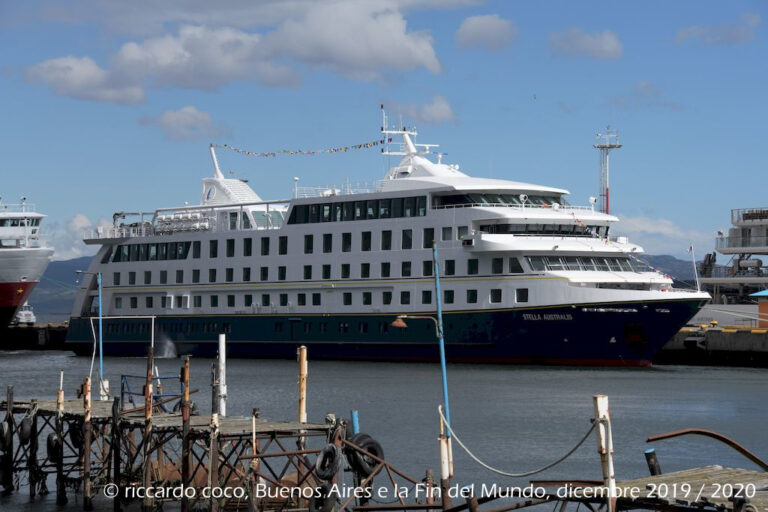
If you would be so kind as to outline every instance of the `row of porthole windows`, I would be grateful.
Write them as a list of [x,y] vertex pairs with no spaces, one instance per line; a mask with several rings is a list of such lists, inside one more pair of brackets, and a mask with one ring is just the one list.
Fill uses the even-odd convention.
[[[501,274],[505,272],[505,258],[492,258],[489,271],[493,274]],[[515,274],[524,272],[519,260],[515,257],[510,257],[506,266],[508,273]],[[467,260],[466,275],[479,275],[480,266],[478,258],[471,258]],[[455,260],[444,260],[441,275],[450,276],[456,275],[456,267]],[[402,261],[400,267],[400,277],[413,277],[412,261]],[[423,260],[421,276],[430,278],[433,274],[433,260]],[[342,279],[348,279],[352,277],[351,264],[343,263],[339,266],[340,272],[338,276]],[[379,278],[391,278],[391,262],[381,262],[380,267]],[[322,264],[321,269],[321,279],[326,280],[333,279],[332,264]],[[363,279],[371,278],[371,263],[361,263],[359,277]],[[252,278],[251,267],[242,267],[240,276],[242,282],[250,282]],[[224,268],[224,282],[235,282],[235,268]],[[259,268],[259,281],[269,281],[270,275],[269,266],[263,266]],[[302,276],[304,280],[313,279],[313,265],[304,265]],[[196,284],[201,282],[201,269],[191,269],[191,283]],[[175,284],[184,284],[184,270],[178,268],[175,272]],[[213,283],[217,282],[218,273],[216,268],[210,268],[208,272],[208,282]],[[285,281],[287,276],[287,267],[278,265],[278,281]],[[143,285],[152,285],[152,271],[143,271]],[[128,274],[127,285],[137,285],[137,272],[131,271]],[[159,274],[159,284],[168,284],[168,271],[162,270]],[[113,272],[113,286],[120,286],[122,281],[120,272]]]
[[[295,296],[295,303],[289,301],[289,294],[285,293],[276,294],[276,302],[273,304],[273,294],[266,293],[255,296],[260,306],[265,307],[274,305],[285,306],[309,306],[322,306],[322,293],[317,292],[309,294],[298,292]],[[159,305],[161,309],[185,309],[190,307],[197,308],[203,307],[203,296],[199,295],[190,296],[186,295],[169,296],[159,296],[160,301]],[[354,306],[356,294],[360,305],[370,306],[374,303],[373,292],[365,291],[361,292],[342,292],[342,304],[346,306]],[[223,296],[226,307],[251,307],[255,305],[253,294],[236,295],[231,293]],[[529,293],[527,288],[515,288],[515,303],[529,303]],[[491,304],[503,302],[502,289],[490,289],[488,299]],[[467,304],[478,304],[478,289],[467,289],[465,299]],[[410,291],[400,291],[399,296],[399,305],[408,305],[412,304],[412,296]],[[443,293],[443,304],[455,304],[455,291],[447,288]],[[393,300],[393,291],[381,291],[381,305],[391,305]],[[421,290],[421,304],[432,304],[433,290]],[[139,296],[127,297],[127,305],[129,309],[139,309]],[[208,295],[208,306],[212,308],[220,307],[219,295]],[[156,301],[154,296],[145,296],[143,308],[154,309]],[[114,297],[115,309],[122,309],[124,305],[124,297]]]

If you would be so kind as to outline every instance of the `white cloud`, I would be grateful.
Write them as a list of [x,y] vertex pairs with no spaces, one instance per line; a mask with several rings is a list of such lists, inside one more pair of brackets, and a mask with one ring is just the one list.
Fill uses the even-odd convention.
[[197,140],[205,138],[213,138],[222,135],[229,135],[229,129],[224,125],[217,126],[212,117],[209,113],[200,110],[190,104],[178,110],[169,110],[157,117],[144,117],[140,119],[140,124],[160,127],[168,139],[175,141]]
[[586,56],[601,59],[617,59],[621,57],[623,52],[623,46],[617,35],[608,29],[602,32],[586,33],[580,28],[574,27],[564,31],[550,34],[549,39],[550,48],[554,56],[558,57],[575,56]]
[[622,96],[615,96],[608,99],[608,103],[616,107],[627,109],[639,107],[646,107],[659,108],[679,111],[683,109],[682,105],[666,98],[663,92],[653,83],[647,80],[642,80],[637,82],[630,93]]
[[447,99],[440,95],[433,95],[431,102],[421,105],[394,105],[403,115],[403,117],[409,121],[419,122],[431,124],[452,123],[456,120],[454,111]]
[[87,245],[82,241],[84,233],[88,230],[98,227],[108,227],[112,225],[105,219],[99,219],[95,225],[86,215],[78,213],[64,223],[53,221],[44,223],[41,235],[46,246],[54,248],[53,260],[66,260],[83,256],[89,256],[96,253],[98,246]]
[[44,61],[34,66],[27,71],[27,79],[34,82],[43,82],[48,84],[56,94],[84,100],[101,101],[122,104],[134,104],[144,101],[144,91],[131,80],[126,83],[117,83],[113,80],[110,72],[102,68],[89,57],[81,57],[68,56]]
[[745,43],[754,39],[756,30],[761,23],[761,19],[760,15],[753,13],[744,13],[739,22],[714,26],[709,26],[695,25],[678,30],[676,38],[677,43],[683,43],[690,40],[696,40],[701,43],[709,45],[729,45]]
[[[325,69],[339,75],[360,80],[378,79],[383,73],[410,71],[423,68],[437,74],[441,67],[428,32],[408,31],[406,21],[395,2],[333,0],[322,2],[301,3],[305,7],[300,10],[269,4],[268,29],[256,32],[239,28],[243,23],[226,26],[181,24],[175,32],[124,43],[104,67],[89,57],[62,57],[42,62],[27,70],[29,80],[48,84],[56,94],[82,99],[127,104],[144,101],[145,87],[179,87],[214,91],[234,81],[251,80],[267,86],[285,87],[298,85],[301,79],[296,64],[307,64],[312,70]],[[172,2],[160,11],[170,11],[156,20],[197,18],[197,16],[184,16],[173,8],[176,4]],[[227,10],[232,19],[236,13],[250,12],[246,5],[240,4],[240,10]],[[192,5],[191,11],[208,12],[198,5]]]
[[686,254],[688,247],[692,242],[698,254],[712,251],[715,243],[715,234],[682,227],[669,219],[661,218],[651,218],[643,216],[632,217],[619,215],[620,221],[611,231],[613,235],[624,235],[629,237],[630,242],[640,244],[648,254],[661,254],[682,255]]
[[484,48],[490,51],[499,51],[511,45],[514,39],[518,34],[518,30],[509,20],[503,19],[494,13],[490,15],[479,15],[466,18],[462,23],[456,33],[456,39],[458,44],[463,47],[477,47]]

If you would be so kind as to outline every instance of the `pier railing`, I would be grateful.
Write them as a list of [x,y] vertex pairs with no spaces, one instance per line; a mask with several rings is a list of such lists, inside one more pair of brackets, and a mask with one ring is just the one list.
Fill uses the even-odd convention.
[[721,236],[716,239],[716,249],[735,248],[749,248],[768,247],[768,236],[738,237]]
[[731,210],[731,219],[733,224],[737,224],[747,222],[758,221],[758,223],[768,223],[768,206],[763,208],[753,208],[737,209]]

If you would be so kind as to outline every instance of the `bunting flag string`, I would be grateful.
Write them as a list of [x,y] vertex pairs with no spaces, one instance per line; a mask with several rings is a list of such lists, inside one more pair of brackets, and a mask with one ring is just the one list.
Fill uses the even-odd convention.
[[289,150],[285,149],[277,151],[267,152],[255,152],[231,146],[227,144],[211,144],[211,147],[231,150],[243,155],[257,157],[274,157],[280,154],[291,155],[310,155],[326,153],[331,153],[346,152],[352,150],[364,149],[382,145],[393,140],[389,138],[335,148],[312,150]]

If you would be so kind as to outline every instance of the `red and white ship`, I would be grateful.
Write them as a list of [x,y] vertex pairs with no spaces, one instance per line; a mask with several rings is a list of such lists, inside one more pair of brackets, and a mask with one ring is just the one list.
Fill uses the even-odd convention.
[[4,204],[0,203],[0,328],[6,327],[14,316],[18,308],[25,303],[50,261],[54,251],[41,245],[39,234],[40,224],[45,215],[35,212],[35,207],[22,198],[21,203],[17,205]]

